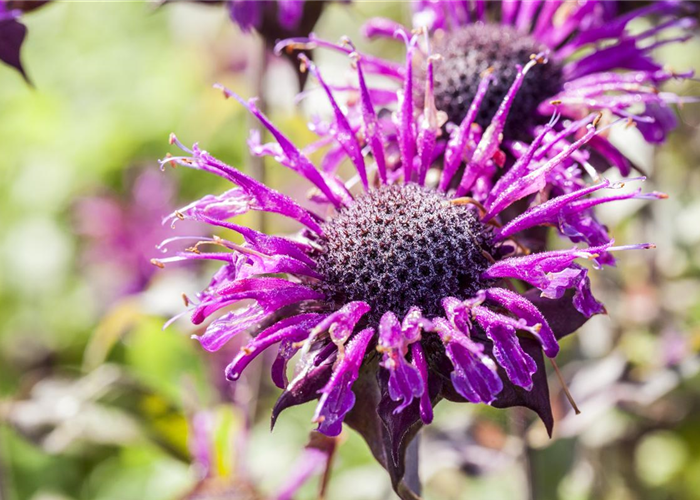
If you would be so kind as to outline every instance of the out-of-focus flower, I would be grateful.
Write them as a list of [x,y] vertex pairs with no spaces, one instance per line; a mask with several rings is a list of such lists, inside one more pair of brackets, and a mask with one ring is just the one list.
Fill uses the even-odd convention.
[[21,48],[27,33],[27,29],[19,20],[22,11],[10,9],[5,0],[0,0],[0,60],[9,66],[14,68],[21,73],[26,80],[27,76],[22,65],[20,55]]
[[[323,142],[350,158],[358,175],[343,183],[329,152],[320,171],[256,106],[255,100],[246,101],[221,86],[226,97],[236,97],[265,127],[277,142],[262,145],[257,134],[250,139],[252,153],[271,157],[315,186],[310,197],[324,207],[324,216],[303,208],[295,201],[223,163],[196,145],[189,149],[173,136],[171,141],[186,153],[162,161],[211,172],[236,184],[222,195],[209,195],[171,214],[171,220],[191,219],[234,231],[243,237],[242,245],[217,237],[203,238],[193,247],[153,261],[156,265],[195,260],[216,260],[224,263],[207,288],[191,301],[192,320],[196,325],[225,308],[246,300],[247,305],[218,316],[198,339],[206,350],[217,351],[235,336],[248,332],[254,336],[226,368],[226,377],[235,381],[252,360],[274,344],[280,346],[271,377],[283,391],[273,410],[273,422],[288,407],[319,399],[313,419],[322,434],[338,436],[344,421],[361,433],[391,477],[395,489],[402,498],[415,498],[404,480],[406,448],[422,425],[432,422],[434,405],[441,400],[490,404],[495,407],[526,406],[537,412],[550,432],[553,423],[543,357],[554,358],[559,350],[558,341],[605,308],[592,295],[587,269],[576,262],[591,259],[598,268],[612,262],[611,251],[651,248],[646,244],[617,247],[592,215],[593,206],[621,199],[662,197],[636,192],[591,198],[592,193],[624,187],[596,176],[590,185],[582,181],[580,147],[600,135],[599,116],[591,115],[555,134],[556,115],[506,172],[500,172],[505,121],[529,70],[545,61],[541,55],[527,59],[487,128],[471,137],[475,144],[465,168],[435,164],[442,124],[434,100],[434,57],[427,58],[423,112],[415,117],[413,63],[420,37],[405,38],[407,49],[403,86],[394,116],[376,112],[385,95],[367,87],[363,67],[378,68],[376,59],[357,53],[349,42],[339,48],[351,55],[358,82],[358,103],[344,113],[316,66],[302,55],[302,65],[317,78],[333,109],[332,124],[313,123]],[[252,210],[281,214],[304,227],[295,237],[268,235],[227,220]],[[565,238],[591,246],[532,253],[518,235],[540,225],[555,225]],[[461,156],[468,148],[467,137],[493,76],[486,72],[460,132],[447,145],[443,158]],[[564,194],[554,193],[549,182],[557,176],[577,179]],[[287,362],[298,353],[300,357],[292,380],[287,379]],[[530,291],[520,294],[510,280],[521,280]],[[564,139],[583,126],[586,132],[571,143]],[[206,246],[217,246],[217,251],[204,253]],[[368,163],[363,152],[372,153]]]
[[[684,15],[693,8],[686,3],[675,1],[648,2],[646,6],[623,14],[616,14],[617,2],[589,0],[581,2],[540,2],[536,1],[472,2],[422,0],[413,3],[413,28],[427,28],[431,33],[428,50],[441,56],[440,62],[435,64],[435,101],[437,109],[446,113],[447,120],[456,126],[463,122],[476,95],[481,74],[488,69],[493,72],[492,84],[474,121],[483,128],[492,120],[502,100],[517,77],[516,64],[531,54],[546,53],[550,63],[533,69],[525,80],[511,109],[505,130],[508,138],[530,141],[555,110],[571,120],[579,120],[594,111],[603,112],[606,117],[628,117],[633,120],[646,140],[653,143],[662,142],[677,123],[674,111],[668,106],[682,101],[678,95],[658,90],[660,85],[671,79],[684,79],[693,76],[693,71],[676,72],[653,57],[653,50],[660,46],[679,43],[690,39],[697,20]],[[629,163],[603,135],[597,135],[586,145],[593,153],[592,163],[600,169],[615,165],[626,175],[630,167]],[[367,22],[364,31],[368,37],[394,36],[396,32],[407,32],[406,28],[391,20],[378,18]],[[633,33],[633,22],[647,16],[655,16],[654,27]],[[417,70],[424,73],[427,66],[424,62]],[[399,72],[394,76],[400,80],[404,76]]]
[[21,73],[25,80],[30,81],[22,64],[20,55],[22,46],[27,34],[27,29],[25,25],[20,22],[22,13],[33,10],[47,3],[49,0],[27,0],[23,1],[13,0],[0,0],[0,61],[15,69]]
[[[198,473],[199,480],[194,489],[185,496],[183,500],[212,500],[224,498],[239,498],[252,499],[273,498],[277,500],[291,500],[301,487],[314,476],[321,475],[320,498],[323,498],[328,478],[328,470],[335,452],[337,439],[328,437],[314,431],[310,434],[309,441],[300,457],[289,467],[288,476],[274,496],[270,497],[263,496],[260,491],[241,469],[221,471],[221,465],[229,461],[230,457],[221,456],[217,449],[215,438],[217,431],[217,416],[215,411],[200,409],[191,416],[189,426],[189,446],[193,464]],[[237,433],[238,439],[247,434],[247,428]],[[225,453],[234,453],[229,447],[223,447]],[[245,459],[244,455],[238,459]]]
[[82,198],[75,206],[76,230],[87,241],[83,258],[95,287],[106,302],[144,290],[155,270],[148,262],[158,244],[170,236],[201,234],[201,230],[191,224],[173,229],[164,226],[160,221],[172,205],[175,193],[174,182],[157,172],[146,170],[138,175],[134,181],[130,199],[120,199],[112,194]]
[[[281,38],[309,34],[320,17],[324,7],[328,0],[315,0],[311,1],[301,0],[197,0],[201,3],[210,5],[225,4],[232,21],[238,25],[242,31],[247,32],[254,30],[260,34],[270,46]],[[350,0],[340,0],[346,3]],[[163,4],[169,0],[163,0]]]
[[228,0],[226,3],[232,20],[245,32],[253,29],[261,33],[268,43],[272,43],[281,38],[310,32],[321,14],[325,1],[285,0],[266,0],[253,2],[244,0]]

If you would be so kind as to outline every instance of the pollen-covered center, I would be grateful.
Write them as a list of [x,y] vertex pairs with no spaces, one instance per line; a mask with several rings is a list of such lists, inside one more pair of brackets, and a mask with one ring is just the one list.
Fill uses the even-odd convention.
[[[432,52],[442,56],[442,60],[435,64],[435,96],[437,108],[445,112],[453,123],[459,124],[466,114],[476,94],[482,73],[491,67],[494,71],[490,87],[481,105],[476,121],[482,127],[487,127],[516,77],[518,65],[524,66],[530,60],[530,56],[547,50],[547,48],[529,36],[518,31],[513,27],[494,24],[473,24],[447,32],[439,31],[432,37]],[[536,111],[539,103],[553,96],[561,90],[562,82],[561,66],[550,58],[548,64],[534,66],[527,75],[512,105],[507,122],[506,132],[511,135],[519,135],[537,120]]]
[[374,325],[385,312],[391,311],[401,317],[413,306],[419,306],[427,317],[442,314],[441,301],[445,296],[467,297],[482,287],[479,277],[489,264],[483,254],[489,243],[488,233],[470,208],[453,204],[441,193],[412,184],[382,187],[360,198],[324,225],[323,253],[319,255],[317,271],[323,275],[321,288],[337,307],[351,301],[366,301],[372,308],[368,320]]

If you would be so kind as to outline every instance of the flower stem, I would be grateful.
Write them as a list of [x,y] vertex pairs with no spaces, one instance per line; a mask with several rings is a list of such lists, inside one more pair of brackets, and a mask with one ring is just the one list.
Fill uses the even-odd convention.
[[421,493],[421,485],[419,475],[419,457],[420,431],[410,443],[406,450],[405,468],[406,467],[404,479],[407,486],[419,497]]

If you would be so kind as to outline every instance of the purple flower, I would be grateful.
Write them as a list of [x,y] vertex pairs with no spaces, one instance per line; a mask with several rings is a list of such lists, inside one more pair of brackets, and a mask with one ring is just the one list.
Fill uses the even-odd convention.
[[17,9],[11,9],[5,0],[0,0],[0,60],[9,66],[15,68],[27,81],[27,76],[21,62],[20,55],[21,48],[27,33],[27,29],[19,20],[22,12]]
[[167,237],[174,237],[179,242],[184,235],[192,236],[197,241],[202,233],[201,228],[187,221],[179,222],[171,228],[171,220],[161,223],[164,213],[172,203],[175,192],[174,183],[151,171],[143,171],[134,179],[129,200],[122,200],[112,194],[95,195],[78,200],[74,209],[76,230],[84,239],[83,263],[93,283],[106,303],[126,295],[144,291],[156,269],[147,261],[152,257],[157,245]]
[[252,29],[264,30],[266,23],[275,23],[278,29],[293,30],[298,29],[306,8],[310,7],[305,0],[265,0],[259,1],[237,0],[228,0],[227,4],[231,18],[242,30],[246,32]]
[[[247,33],[253,30],[259,33],[269,48],[273,47],[278,40],[296,36],[306,35],[312,32],[326,5],[330,0],[225,0],[231,20],[238,25],[243,32]],[[289,53],[290,58],[294,63],[297,55]],[[347,4],[351,0],[339,0]]]
[[[432,0],[413,1],[413,28],[426,28],[431,32],[429,43],[419,51],[425,61],[431,52],[442,57],[435,67],[435,105],[455,131],[449,139],[469,143],[470,126],[476,124],[483,129],[491,122],[508,90],[517,78],[516,66],[532,54],[545,54],[549,63],[534,68],[523,82],[510,111],[505,131],[511,141],[531,141],[554,111],[571,120],[581,120],[596,110],[606,115],[633,119],[646,141],[660,143],[676,125],[676,117],[669,105],[682,102],[677,95],[659,90],[659,86],[668,80],[690,78],[694,72],[674,72],[653,58],[653,50],[662,45],[679,43],[690,39],[697,20],[683,15],[693,7],[678,1],[648,2],[644,7],[617,14],[618,2],[593,0],[577,2],[505,1],[501,2]],[[590,152],[592,164],[601,170],[615,164],[626,176],[631,165],[603,136],[597,135],[579,154]],[[363,28],[368,37],[391,37],[410,30],[388,19],[372,19]],[[642,16],[655,16],[654,27],[640,32],[634,31],[630,24]],[[492,72],[488,91],[479,87],[480,77],[486,71]],[[469,116],[470,105],[476,99],[484,100],[475,116]],[[395,67],[386,61],[376,71],[387,75]],[[417,68],[419,75],[429,71],[424,61]],[[405,75],[397,69],[394,76],[400,80]],[[454,168],[453,161],[447,160],[445,167]],[[417,98],[422,99],[422,89],[418,89]],[[559,122],[557,131],[565,126]]]
[[17,70],[24,78],[28,82],[30,81],[21,61],[21,49],[27,34],[27,27],[19,21],[23,12],[27,12],[42,6],[51,0],[0,0],[0,61]]
[[[183,500],[200,500],[218,498],[261,498],[260,489],[248,476],[245,469],[240,463],[246,464],[245,448],[249,430],[247,426],[236,432],[237,442],[228,445],[236,451],[228,449],[220,450],[216,445],[215,437],[221,423],[214,409],[199,409],[192,412],[189,418],[189,427],[188,446],[198,481],[193,490],[183,497]],[[315,476],[322,476],[319,487],[320,497],[325,491],[329,475],[325,473],[330,466],[337,444],[337,439],[312,431],[303,453],[290,465],[287,478],[273,498],[277,500],[289,500],[295,497],[299,489],[309,482]],[[216,464],[231,462],[228,453],[237,453],[235,462],[238,466],[229,470]]]
[[[591,197],[592,192],[625,187],[594,176],[589,187],[584,179],[586,159],[577,153],[603,130],[596,115],[584,119],[585,133],[569,143],[579,126],[555,133],[556,116],[521,153],[509,170],[499,172],[504,126],[528,71],[544,61],[538,56],[517,67],[517,77],[486,130],[468,136],[475,145],[463,168],[447,169],[441,162],[457,151],[459,139],[446,145],[444,157],[438,154],[441,120],[435,106],[432,57],[422,80],[415,82],[412,65],[419,37],[406,38],[406,66],[390,70],[404,76],[394,113],[377,112],[377,106],[384,108],[386,95],[366,86],[364,67],[380,68],[378,61],[355,51],[350,43],[336,47],[349,53],[356,73],[358,98],[344,111],[336,100],[337,89],[326,83],[317,67],[302,55],[302,65],[315,76],[332,105],[331,123],[316,120],[311,127],[321,136],[320,142],[300,151],[256,106],[255,100],[245,101],[222,86],[225,97],[234,97],[264,125],[276,142],[262,145],[256,135],[249,141],[253,155],[268,155],[312,185],[311,198],[322,207],[317,213],[211,156],[196,144],[189,149],[173,136],[171,141],[186,153],[162,160],[213,173],[231,181],[236,186],[222,195],[206,197],[174,213],[176,217],[195,220],[238,233],[245,242],[239,245],[219,237],[204,238],[193,248],[156,261],[158,265],[206,258],[224,263],[209,287],[192,300],[192,321],[199,323],[223,308],[245,301],[245,306],[216,316],[197,339],[206,350],[217,351],[232,337],[248,333],[253,336],[226,368],[227,378],[235,381],[248,363],[273,344],[280,345],[272,379],[284,389],[273,410],[273,422],[288,407],[319,399],[313,419],[321,433],[336,436],[345,422],[362,433],[378,460],[385,466],[399,495],[405,493],[403,453],[420,426],[431,421],[433,406],[443,399],[505,407],[519,405],[534,409],[551,432],[552,417],[543,358],[557,356],[559,340],[603,308],[591,293],[588,271],[579,262],[591,259],[599,269],[614,251],[652,246],[647,244],[615,247],[605,231],[602,244],[533,253],[520,238],[524,230],[540,225],[558,225],[560,234],[570,241],[588,243],[594,205],[634,197],[659,198],[660,194]],[[251,209],[284,215],[301,228],[295,236],[270,236],[227,220]],[[346,182],[337,173],[336,157],[347,157],[358,174]],[[576,179],[569,192],[557,194],[550,185],[554,175]],[[320,170],[305,155],[322,144],[330,148]],[[423,113],[415,115],[414,95],[418,85],[425,87]],[[288,361],[298,353],[299,360],[291,380],[286,379]],[[468,116],[477,115],[482,99],[474,98]],[[531,290],[523,295],[510,282],[517,279]],[[479,88],[486,89],[492,75],[486,74]],[[210,253],[201,252],[207,244],[216,248]]]

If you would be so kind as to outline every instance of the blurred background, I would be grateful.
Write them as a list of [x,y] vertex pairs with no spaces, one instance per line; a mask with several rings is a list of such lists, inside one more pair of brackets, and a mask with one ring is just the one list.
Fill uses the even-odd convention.
[[[278,491],[304,457],[313,405],[289,409],[270,434],[269,411],[277,395],[261,362],[252,365],[235,388],[223,382],[223,368],[238,345],[216,357],[205,353],[190,337],[195,331],[184,318],[163,331],[163,323],[183,309],[181,294],[193,294],[204,286],[211,269],[172,265],[161,271],[149,263],[160,240],[174,234],[198,234],[203,228],[180,225],[173,231],[160,225],[160,217],[202,195],[221,192],[228,187],[216,177],[184,169],[159,171],[157,161],[169,151],[168,134],[174,131],[186,145],[196,141],[219,158],[246,171],[250,164],[246,146],[250,121],[241,107],[210,87],[217,81],[246,96],[264,93],[274,121],[299,144],[309,143],[308,112],[293,102],[298,89],[296,73],[287,61],[268,57],[259,38],[241,34],[222,6],[176,3],[160,7],[143,2],[65,2],[48,5],[22,18],[29,30],[22,57],[33,87],[4,65],[0,69],[0,500],[78,500],[263,499]],[[529,412],[444,403],[436,407],[436,422],[423,433],[421,474],[427,499],[700,499],[700,212],[700,107],[690,104],[679,111],[682,125],[665,146],[655,149],[641,143],[632,129],[615,138],[650,178],[645,189],[668,192],[670,199],[651,203],[624,202],[601,214],[620,244],[651,240],[659,246],[655,252],[629,252],[605,278],[594,277],[594,289],[608,307],[609,315],[596,317],[563,343],[560,365],[583,414],[573,415],[554,376],[550,378],[556,421],[553,440]],[[347,429],[338,440],[326,499],[393,499],[388,479],[359,436]],[[328,6],[315,30],[332,41],[345,33],[371,53],[400,57],[401,47],[390,42],[362,43],[357,28],[372,14],[408,21],[408,7],[396,2],[358,2]],[[700,38],[662,52],[662,59],[677,69],[700,68]],[[294,195],[289,175],[271,161],[266,172],[272,186]],[[318,478],[313,478],[294,498],[317,498]],[[673,88],[682,95],[699,94],[700,86],[688,84]],[[326,65],[347,64],[331,54],[317,54]],[[267,222],[273,230],[285,230],[275,218]],[[268,77],[258,83],[262,63]]]

